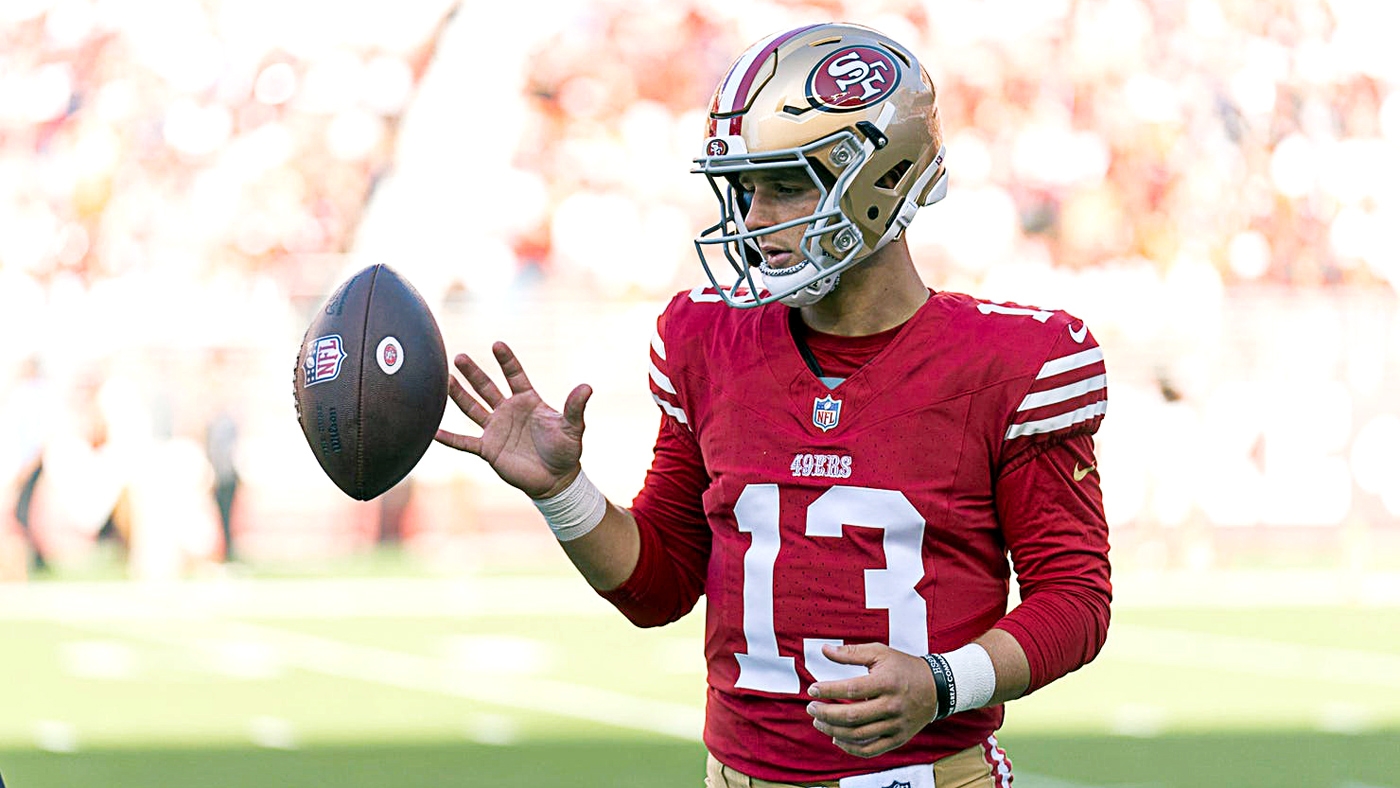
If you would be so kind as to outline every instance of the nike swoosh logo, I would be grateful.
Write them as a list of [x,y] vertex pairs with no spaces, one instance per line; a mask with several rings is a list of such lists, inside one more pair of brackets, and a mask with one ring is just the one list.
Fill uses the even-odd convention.
[[1095,470],[1096,465],[1091,464],[1090,466],[1081,469],[1077,462],[1072,474],[1074,482],[1079,482],[1088,475],[1091,471]]
[[1082,344],[1087,333],[1087,324],[1082,323],[1077,331],[1072,328],[1069,329],[1070,337],[1077,343]]

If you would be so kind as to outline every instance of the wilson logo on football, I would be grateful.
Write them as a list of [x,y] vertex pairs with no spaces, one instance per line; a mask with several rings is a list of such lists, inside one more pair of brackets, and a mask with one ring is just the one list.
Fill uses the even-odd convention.
[[344,351],[342,337],[338,334],[319,337],[313,340],[307,350],[304,362],[304,385],[309,386],[333,380],[340,374],[342,364],[347,355]]
[[814,106],[824,111],[835,112],[855,111],[876,103],[892,93],[899,84],[901,73],[892,55],[881,49],[869,46],[850,46],[837,51],[820,62],[813,70],[807,79],[807,96]]

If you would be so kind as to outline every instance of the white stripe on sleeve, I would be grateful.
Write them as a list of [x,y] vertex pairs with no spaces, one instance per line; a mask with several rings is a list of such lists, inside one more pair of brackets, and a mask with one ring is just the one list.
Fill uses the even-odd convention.
[[1107,401],[1104,399],[1072,411],[1049,418],[1015,424],[1010,427],[1006,435],[1007,440],[1026,435],[1047,433],[1068,427],[1106,413]]
[[670,403],[653,393],[652,398],[666,414],[674,418],[680,423],[688,425],[688,419],[684,411],[680,408]]
[[649,362],[649,372],[651,379],[659,388],[668,393],[673,395],[677,393],[674,386],[668,377],[658,368],[654,362]]
[[1098,375],[1075,383],[1055,388],[1028,394],[1018,408],[1018,412],[1038,408],[1072,399],[1088,393],[1106,388],[1106,375]]
[[1047,361],[1036,377],[1042,379],[1085,367],[1103,360],[1103,353],[1101,348],[1095,347],[1081,352]]

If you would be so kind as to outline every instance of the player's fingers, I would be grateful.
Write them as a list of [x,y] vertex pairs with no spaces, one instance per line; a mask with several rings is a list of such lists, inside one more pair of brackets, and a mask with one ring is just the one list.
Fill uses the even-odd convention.
[[493,346],[493,352],[506,378],[508,384],[513,394],[519,394],[534,390],[519,361],[509,347],[503,342],[496,342]]
[[592,394],[592,388],[584,383],[575,388],[568,396],[564,404],[563,415],[567,423],[576,428],[581,433],[584,428],[584,410],[587,403]]
[[865,757],[869,757],[891,750],[906,741],[919,726],[909,729],[898,716],[882,716],[876,719],[858,724],[848,725],[833,724],[814,718],[813,725],[817,730],[832,738],[833,743],[849,753]]
[[813,726],[824,734],[831,737],[835,743],[856,746],[864,746],[897,733],[898,726],[890,722],[886,722],[854,728],[844,728],[827,725],[818,721]]
[[[808,714],[813,717],[815,722],[832,728],[855,729],[875,723],[880,723],[896,718],[898,715],[892,705],[877,699],[843,704],[832,703],[810,702],[807,707]],[[863,732],[857,737],[865,737],[873,734],[869,732]]]
[[868,675],[853,678],[817,683],[810,686],[808,692],[809,696],[816,698],[840,700],[857,700],[871,698],[879,694],[882,685],[876,680]]
[[455,365],[474,390],[479,394],[486,405],[494,409],[505,399],[500,390],[485,371],[480,368],[470,357],[464,354],[458,354],[455,359]]
[[455,377],[449,377],[449,397],[468,418],[479,426],[483,426],[490,413],[459,383]]
[[877,643],[863,643],[859,644],[845,644],[841,645],[825,644],[822,649],[823,654],[829,659],[842,664],[871,666],[890,649],[887,645]]
[[480,438],[450,432],[439,428],[434,439],[438,442],[463,452],[480,455],[481,443]]
[[833,736],[833,743],[847,753],[865,758],[871,758],[889,751],[903,743],[900,737],[892,736],[885,736],[868,740],[858,741],[847,741]]
[[[873,697],[880,689],[868,674],[856,678],[814,683],[809,686],[808,693],[811,697],[844,699]],[[822,652],[829,660],[842,664],[861,665],[870,668],[889,651],[889,647],[876,643],[849,645],[823,645]]]

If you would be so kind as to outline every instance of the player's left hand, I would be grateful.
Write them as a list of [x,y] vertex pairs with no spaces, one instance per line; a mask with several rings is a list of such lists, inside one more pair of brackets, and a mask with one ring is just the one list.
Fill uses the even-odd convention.
[[823,647],[823,655],[836,663],[867,666],[869,674],[854,678],[814,683],[809,689],[810,696],[821,699],[810,702],[807,711],[814,719],[814,727],[833,738],[833,743],[848,753],[867,758],[882,754],[901,746],[932,721],[936,711],[936,691],[928,664],[922,659],[877,643]]

